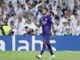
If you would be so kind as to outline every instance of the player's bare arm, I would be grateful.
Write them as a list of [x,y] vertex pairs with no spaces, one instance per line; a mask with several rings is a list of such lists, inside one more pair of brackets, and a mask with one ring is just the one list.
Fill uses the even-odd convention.
[[34,24],[38,27],[42,26],[40,25],[42,24],[37,24],[37,21],[34,21]]
[[35,23],[36,26],[39,27],[42,25],[40,24]]
[[54,38],[54,24],[51,25],[52,29],[52,38]]

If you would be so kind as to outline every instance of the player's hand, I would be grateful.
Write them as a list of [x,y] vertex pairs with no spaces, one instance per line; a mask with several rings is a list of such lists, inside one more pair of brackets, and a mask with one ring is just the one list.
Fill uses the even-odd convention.
[[54,38],[54,34],[52,34],[52,38]]

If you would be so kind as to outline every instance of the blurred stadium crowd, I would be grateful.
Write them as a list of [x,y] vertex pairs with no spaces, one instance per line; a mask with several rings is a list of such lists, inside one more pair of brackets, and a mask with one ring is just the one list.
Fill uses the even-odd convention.
[[[52,19],[54,23],[55,33],[55,35],[70,35],[68,36],[73,35],[80,35],[80,0],[0,0],[0,26],[5,24],[11,27],[11,31],[12,30],[14,35],[31,35],[33,34],[38,35],[42,35],[42,27],[38,28],[39,27],[35,26],[34,22],[37,22],[38,23],[42,15],[41,11],[43,10],[41,9],[47,7],[49,12],[47,13],[52,16]],[[1,36],[1,32],[2,32],[0,28],[0,34]]]

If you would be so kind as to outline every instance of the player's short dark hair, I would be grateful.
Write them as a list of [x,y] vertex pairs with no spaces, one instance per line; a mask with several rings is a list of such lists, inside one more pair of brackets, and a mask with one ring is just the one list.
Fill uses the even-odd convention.
[[42,8],[45,9],[47,12],[48,10],[48,8]]
[[31,0],[26,0],[26,3],[30,1]]

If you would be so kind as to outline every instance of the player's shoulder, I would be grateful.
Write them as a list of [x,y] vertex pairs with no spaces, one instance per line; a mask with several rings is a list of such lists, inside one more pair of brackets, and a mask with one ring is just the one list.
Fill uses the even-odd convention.
[[53,18],[49,15],[47,15],[47,19],[50,20]]
[[42,20],[43,20],[43,16],[39,19]]
[[49,15],[47,15],[48,20],[49,19],[51,19],[53,18]]
[[49,16],[48,14],[47,17],[51,18],[50,14]]

